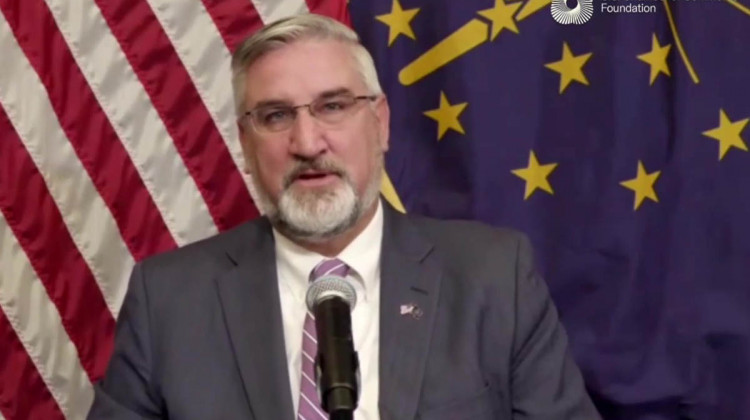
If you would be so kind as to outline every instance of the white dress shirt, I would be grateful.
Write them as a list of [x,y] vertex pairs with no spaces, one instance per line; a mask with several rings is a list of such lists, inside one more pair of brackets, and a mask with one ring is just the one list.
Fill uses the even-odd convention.
[[[378,389],[379,363],[378,348],[379,326],[380,276],[380,256],[383,222],[382,203],[378,201],[377,211],[369,224],[337,257],[351,268],[348,278],[357,292],[357,301],[352,314],[352,331],[355,350],[358,354],[360,366],[361,386],[358,408],[354,412],[354,420],[378,420]],[[305,298],[309,282],[310,274],[315,266],[326,257],[301,247],[274,230],[277,269],[286,351],[295,416],[299,405],[302,356],[301,350],[304,319],[307,313]]]

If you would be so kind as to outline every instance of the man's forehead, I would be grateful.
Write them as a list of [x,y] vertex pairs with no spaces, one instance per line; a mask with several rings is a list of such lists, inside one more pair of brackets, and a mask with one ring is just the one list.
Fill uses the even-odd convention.
[[246,98],[249,103],[268,100],[289,101],[297,101],[302,99],[309,100],[338,91],[359,92],[364,86],[357,64],[348,46],[341,41],[329,40],[304,40],[295,42],[272,51],[260,58],[246,70]]
[[[253,107],[259,107],[281,105],[294,105],[295,103],[294,98],[288,98],[283,95],[276,97],[272,95],[268,95],[267,97],[257,97],[254,102]],[[311,100],[326,99],[330,99],[346,95],[354,95],[355,93],[352,89],[345,87],[336,88],[325,90],[315,95]]]

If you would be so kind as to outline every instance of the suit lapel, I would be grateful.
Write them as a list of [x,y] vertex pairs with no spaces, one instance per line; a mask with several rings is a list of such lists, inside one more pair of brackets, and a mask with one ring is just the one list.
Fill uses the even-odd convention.
[[227,255],[237,265],[216,281],[235,357],[255,420],[268,420],[294,417],[290,388],[275,264],[274,240],[268,223],[261,221],[260,228],[253,229],[250,235],[240,235],[243,243],[228,251]]
[[435,259],[428,256],[432,247],[410,224],[406,218],[384,204],[385,213],[381,263],[380,343],[379,409],[382,420],[394,420],[411,419],[415,417],[422,384],[437,301],[441,271]]

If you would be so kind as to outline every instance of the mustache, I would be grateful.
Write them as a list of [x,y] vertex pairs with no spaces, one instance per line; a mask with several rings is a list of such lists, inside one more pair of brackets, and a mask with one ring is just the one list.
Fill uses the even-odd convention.
[[317,159],[313,160],[298,160],[285,176],[284,179],[284,188],[289,187],[294,181],[294,180],[307,171],[311,171],[328,172],[338,176],[345,180],[348,179],[348,175],[344,169],[337,163],[329,159]]

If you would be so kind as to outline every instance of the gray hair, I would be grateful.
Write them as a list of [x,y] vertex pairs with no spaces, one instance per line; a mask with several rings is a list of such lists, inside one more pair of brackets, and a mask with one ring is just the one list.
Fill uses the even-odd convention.
[[378,94],[382,93],[373,59],[367,49],[362,45],[356,32],[334,19],[314,14],[303,14],[281,19],[264,27],[243,41],[234,52],[231,63],[235,110],[238,119],[245,113],[245,82],[247,69],[263,55],[299,40],[334,40],[343,42],[351,46],[351,51],[363,80],[370,94]]

